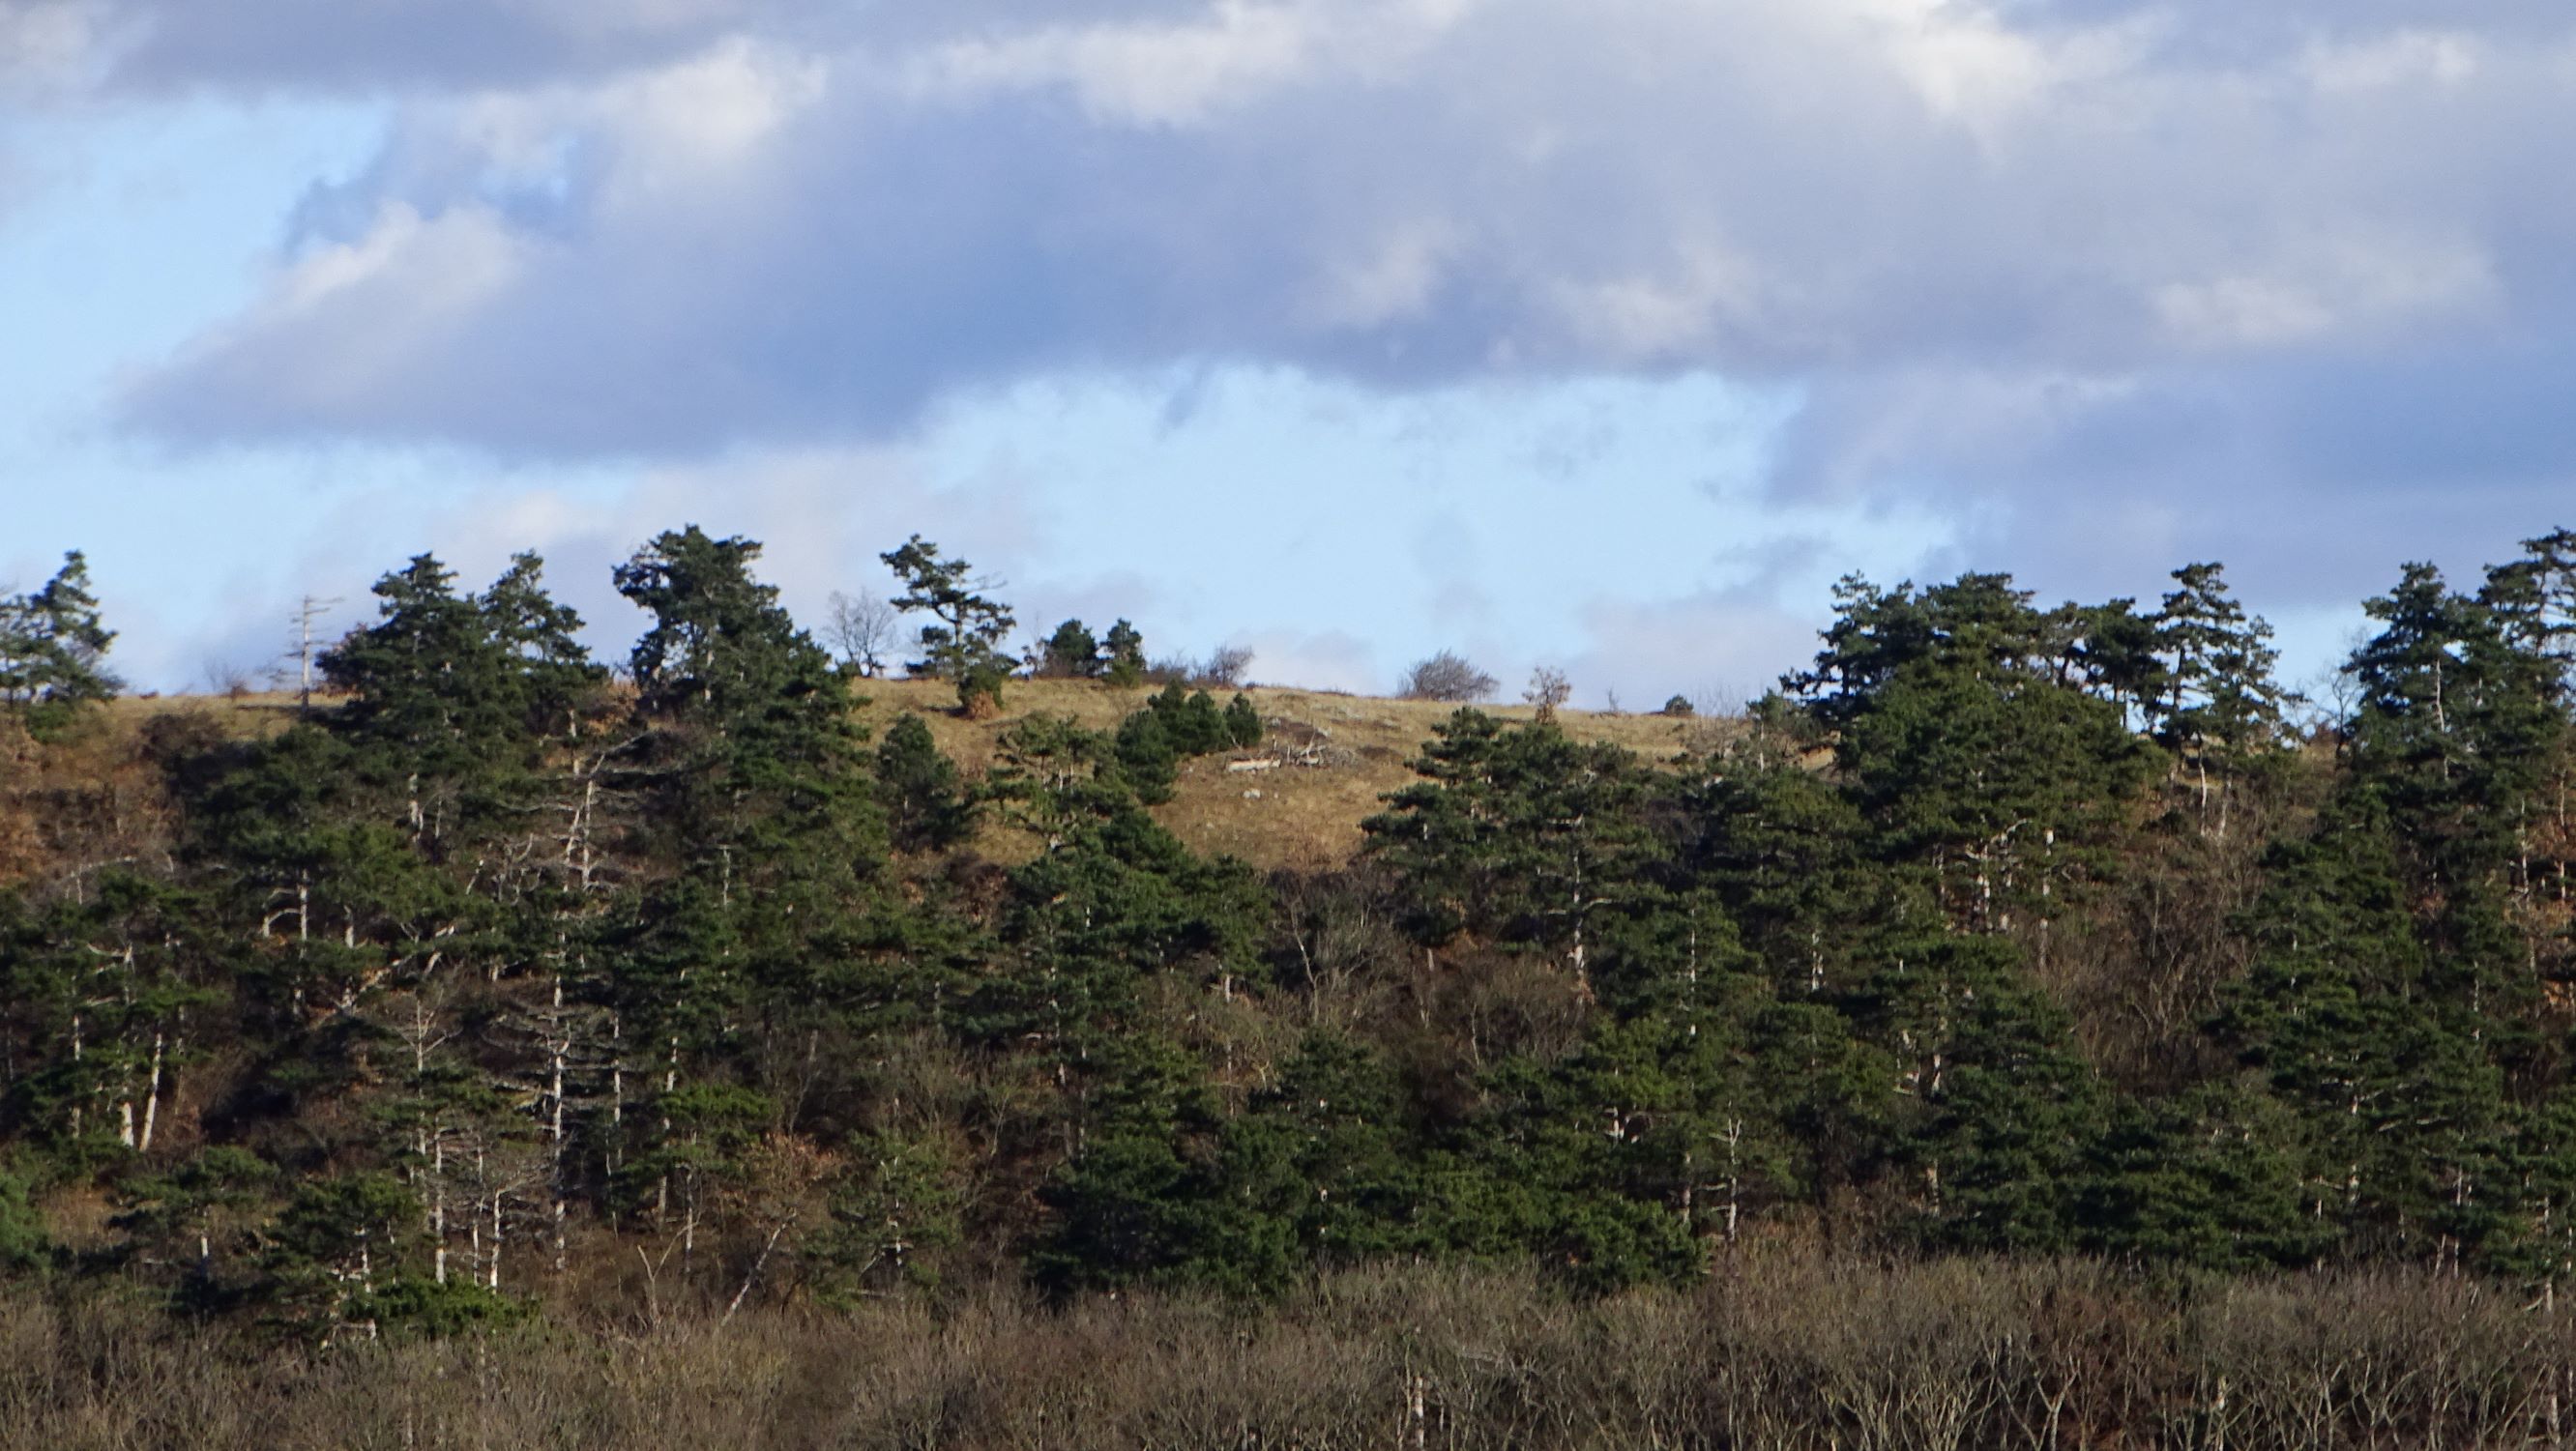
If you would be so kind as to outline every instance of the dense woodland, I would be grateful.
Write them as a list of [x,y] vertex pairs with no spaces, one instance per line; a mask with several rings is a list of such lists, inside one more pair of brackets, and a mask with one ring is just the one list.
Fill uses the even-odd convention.
[[[40,845],[0,861],[0,1266],[63,1313],[172,1316],[247,1344],[388,1348],[519,1322],[938,1315],[1007,1292],[1058,1315],[1098,1302],[1305,1305],[1355,1274],[1500,1275],[1536,1305],[1675,1304],[1786,1272],[2091,1276],[2093,1302],[2183,1285],[2346,1286],[2376,1275],[2549,1319],[2576,1263],[2576,903],[2571,903],[2576,534],[2556,532],[2467,585],[2406,566],[2328,700],[2296,701],[2216,565],[2183,567],[2161,600],[2044,607],[2000,574],[1919,587],[1847,581],[1813,664],[1669,761],[1464,708],[1439,729],[1346,866],[1271,874],[1196,853],[1154,821],[1177,760],[1254,745],[1266,726],[1250,697],[1141,686],[1141,640],[1123,621],[1107,647],[1071,621],[1032,664],[1144,702],[1114,733],[1038,714],[1011,723],[990,771],[961,772],[914,716],[869,740],[851,718],[867,682],[798,627],[756,575],[757,545],[685,529],[653,540],[615,578],[651,624],[625,661],[594,662],[530,555],[478,592],[425,555],[381,580],[377,616],[320,657],[325,694],[264,735],[175,708],[114,728],[108,630],[76,555],[46,589],[0,601],[0,787]],[[915,670],[956,679],[959,711],[991,713],[1013,689],[1005,612],[920,539],[889,555],[928,624]]]

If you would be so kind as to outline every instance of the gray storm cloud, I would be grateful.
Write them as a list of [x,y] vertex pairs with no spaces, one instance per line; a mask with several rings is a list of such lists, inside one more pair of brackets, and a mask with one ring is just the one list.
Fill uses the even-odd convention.
[[178,442],[338,437],[453,442],[530,458],[671,457],[894,435],[940,398],[1048,371],[1148,368],[1191,359],[1278,362],[1397,389],[1485,378],[1706,371],[1809,389],[1778,485],[1802,493],[2002,500],[2020,537],[2084,555],[2188,543],[2213,509],[2288,525],[2331,500],[2367,495],[2415,541],[2490,543],[2429,506],[2472,493],[2537,529],[2576,452],[2555,414],[2576,337],[2576,199],[2551,182],[2576,115],[2576,19],[2562,5],[2473,0],[2438,11],[2371,0],[2264,5],[1938,0],[1044,0],[844,7],[774,0],[455,0],[352,8],[336,0],[65,0],[50,9],[87,18],[103,94],[183,87],[389,96],[393,139],[368,175],[312,195],[260,301],[138,378],[123,401],[131,425]]

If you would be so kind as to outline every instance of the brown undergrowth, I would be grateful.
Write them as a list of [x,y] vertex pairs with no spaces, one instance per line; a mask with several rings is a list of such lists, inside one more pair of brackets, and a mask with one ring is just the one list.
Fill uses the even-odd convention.
[[1048,1309],[1010,1289],[960,1295],[939,1306],[888,1302],[847,1315],[703,1312],[616,1323],[538,1325],[487,1338],[309,1351],[230,1331],[189,1329],[117,1298],[55,1298],[29,1287],[0,1296],[0,1447],[15,1448],[830,1448],[1516,1448],[2079,1448],[2560,1447],[2576,1442],[2576,1341],[2568,1312],[2480,1282],[2407,1273],[2154,1284],[2090,1262],[1882,1264],[1787,1256],[1727,1268],[1701,1290],[1572,1302],[1512,1272],[1392,1267],[1333,1276],[1259,1315],[1209,1300],[1135,1295]]

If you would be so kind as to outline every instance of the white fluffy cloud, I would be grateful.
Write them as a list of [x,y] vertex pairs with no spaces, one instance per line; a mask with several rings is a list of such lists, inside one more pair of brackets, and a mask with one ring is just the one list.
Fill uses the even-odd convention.
[[1781,488],[1932,495],[2080,553],[2135,546],[2084,535],[2149,497],[2162,518],[2227,507],[2288,519],[2352,492],[2423,503],[2471,487],[2510,510],[2545,511],[2576,450],[2533,381],[2576,363],[2576,205],[2554,181],[2576,110],[2576,14],[2542,0],[2461,0],[2435,26],[2388,0],[1300,0],[968,0],[914,7],[784,0],[386,0],[37,0],[0,20],[0,66],[97,69],[104,95],[182,86],[386,95],[397,118],[381,161],[357,181],[315,192],[261,302],[133,382],[128,420],[181,442],[333,437],[451,442],[527,457],[686,457],[887,437],[943,396],[1052,372],[1242,359],[1408,388],[1480,378],[1703,371],[1811,389]]

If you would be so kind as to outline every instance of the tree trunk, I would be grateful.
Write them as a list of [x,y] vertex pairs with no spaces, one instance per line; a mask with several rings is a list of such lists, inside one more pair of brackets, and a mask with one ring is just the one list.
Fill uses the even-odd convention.
[[444,1160],[445,1154],[445,1139],[443,1133],[431,1129],[429,1156],[431,1161],[429,1218],[434,1247],[433,1258],[435,1283],[443,1285],[447,1282],[449,1255],[446,1217]]
[[138,1143],[139,1151],[148,1153],[152,1146],[164,1081],[165,1047],[165,1034],[156,1030],[149,1069],[146,1102]]

